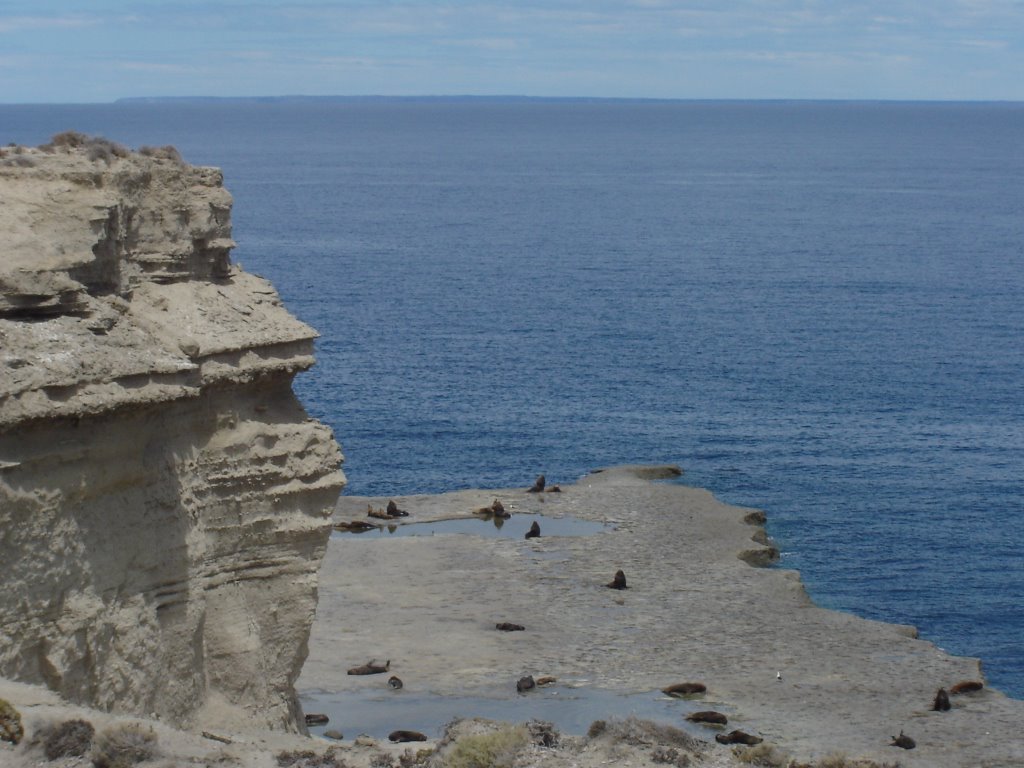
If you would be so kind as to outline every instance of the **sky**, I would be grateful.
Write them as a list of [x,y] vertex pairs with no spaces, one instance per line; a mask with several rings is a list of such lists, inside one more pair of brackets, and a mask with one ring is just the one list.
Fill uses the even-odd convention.
[[847,99],[1024,100],[1024,0],[523,0],[517,3],[476,0],[279,0],[275,2],[168,0],[125,2],[120,0],[0,0],[0,103],[62,103],[107,102],[123,97],[325,95],[503,95],[702,99]]

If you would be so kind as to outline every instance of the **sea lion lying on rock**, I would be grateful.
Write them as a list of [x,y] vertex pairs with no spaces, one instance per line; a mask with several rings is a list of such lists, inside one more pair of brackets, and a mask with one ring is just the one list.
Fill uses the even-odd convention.
[[338,523],[334,526],[337,530],[360,533],[370,530],[374,530],[378,529],[378,526],[364,521],[351,521]]
[[363,665],[351,668],[347,672],[348,675],[368,675],[385,673],[389,670],[390,660],[388,660],[384,666],[374,664],[375,660],[371,659],[369,662]]
[[501,501],[495,498],[490,506],[478,508],[473,513],[492,516],[502,519],[509,519],[512,515],[506,511]]
[[944,688],[940,688],[937,692],[933,702],[932,711],[949,711],[951,707],[949,696]]
[[387,682],[389,687],[393,689],[399,689],[403,688],[403,682],[399,677],[395,676],[391,676]]
[[680,697],[689,695],[705,693],[707,689],[703,683],[695,682],[685,682],[672,685],[662,689],[662,693],[675,697]]
[[329,717],[325,714],[310,713],[312,714],[305,714],[304,718],[306,726],[317,726],[327,724],[329,721]]
[[539,524],[537,521],[533,521],[529,530],[525,535],[525,539],[529,539],[534,538],[542,536],[541,535]]
[[541,473],[536,479],[532,487],[526,490],[529,493],[539,493],[544,491],[546,483],[545,476]]
[[952,695],[959,695],[977,692],[982,690],[984,687],[984,683],[977,681],[961,681],[952,686],[948,692]]
[[751,746],[759,744],[764,740],[760,737],[756,736],[747,733],[741,730],[734,730],[726,734],[716,734],[715,738],[718,743],[727,745],[736,744],[741,744]]
[[393,518],[383,509],[374,509],[372,505],[368,505],[367,516],[376,519],[390,520]]
[[389,741],[396,743],[403,742],[426,741],[427,737],[423,734],[419,732],[408,730],[395,730],[390,733],[388,737]]
[[516,685],[517,691],[521,693],[534,689],[536,686],[536,682],[530,674],[526,676],[522,677],[518,680]]
[[726,715],[715,711],[699,711],[688,714],[686,719],[691,722],[719,725],[726,725],[728,720]]
[[916,748],[916,742],[910,737],[905,735],[901,729],[899,736],[891,738],[894,738],[890,745],[902,748],[908,750]]
[[396,502],[389,500],[386,510],[386,514],[391,517],[407,517],[409,513],[398,508]]
[[508,622],[503,622],[496,624],[496,629],[503,631],[525,631],[525,626]]
[[550,676],[543,676],[536,678],[535,683],[538,686],[543,686],[551,684],[557,682],[557,678]]
[[619,569],[616,573],[612,581],[606,585],[609,588],[620,590],[627,589],[626,578],[623,570]]

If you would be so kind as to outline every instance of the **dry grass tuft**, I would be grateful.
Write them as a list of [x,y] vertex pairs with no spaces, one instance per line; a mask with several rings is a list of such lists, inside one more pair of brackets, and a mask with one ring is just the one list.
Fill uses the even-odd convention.
[[126,768],[153,758],[158,750],[156,732],[150,727],[145,727],[136,723],[128,723],[113,726],[103,731],[95,738],[91,755],[94,768]]

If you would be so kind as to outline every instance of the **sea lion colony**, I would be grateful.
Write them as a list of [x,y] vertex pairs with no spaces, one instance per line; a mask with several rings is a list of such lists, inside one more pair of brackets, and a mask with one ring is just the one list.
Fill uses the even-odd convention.
[[[983,689],[983,682],[967,680],[937,691],[931,707],[932,711],[949,711],[951,707],[950,697],[974,693]],[[665,687],[661,690],[667,696],[685,698],[706,693],[707,686],[698,682],[684,682]],[[716,734],[717,743],[753,745],[761,743],[761,738],[739,730]],[[727,715],[714,711],[700,711],[687,714],[687,721],[715,726],[725,726],[728,722]],[[397,517],[405,517],[409,514],[399,508],[394,500],[389,500],[385,509],[377,510],[370,506],[367,513],[370,517],[393,520]],[[517,692],[524,693],[555,681],[555,677],[545,676],[536,679],[531,675],[525,675],[516,682]],[[372,661],[348,670],[348,675],[369,675],[387,672],[390,666],[390,659],[382,666]],[[512,517],[499,499],[494,499],[491,505],[474,510],[474,513],[506,519]],[[901,730],[898,736],[892,738],[891,745],[909,750],[916,748],[916,742]],[[620,569],[605,587],[617,590],[628,589],[625,573]],[[413,731],[396,731],[391,734],[391,740],[419,740],[427,738]],[[546,486],[545,475],[539,475],[527,493],[544,493]],[[508,632],[525,630],[525,626],[508,622],[498,622],[495,629]],[[764,513],[756,512],[748,515],[745,521],[754,524],[764,524]],[[539,525],[535,520],[524,538],[529,539],[541,536]],[[402,681],[395,675],[388,680],[389,687],[397,689],[402,687]],[[350,530],[374,525],[356,523],[347,524]],[[557,486],[551,486],[547,492],[561,491]],[[781,672],[776,677],[781,680]]]

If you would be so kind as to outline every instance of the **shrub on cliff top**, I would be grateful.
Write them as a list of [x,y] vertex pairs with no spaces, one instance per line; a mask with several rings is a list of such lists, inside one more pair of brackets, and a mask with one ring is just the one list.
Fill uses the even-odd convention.
[[139,153],[146,157],[150,157],[154,159],[160,159],[169,160],[178,164],[185,164],[179,152],[174,146],[167,145],[162,147],[143,146],[138,149]]
[[40,145],[39,149],[45,152],[52,153],[60,149],[68,150],[85,149],[89,160],[102,160],[109,165],[115,157],[119,158],[128,157],[129,150],[121,145],[102,137],[91,137],[76,131],[66,131],[54,135],[49,143]]
[[518,726],[505,726],[488,733],[466,735],[458,738],[444,756],[442,764],[445,768],[507,768],[512,765],[520,751],[530,743],[530,734],[526,728]]
[[3,699],[0,699],[0,740],[18,744],[22,739],[24,732],[21,721],[21,715],[10,703]]
[[85,755],[92,745],[95,730],[90,722],[79,719],[74,719],[58,723],[52,723],[43,727],[35,737],[36,742],[41,741],[45,755],[50,761],[65,757],[79,757]]
[[126,768],[154,757],[157,752],[157,736],[154,730],[135,723],[128,723],[113,726],[103,731],[96,737],[91,756],[94,768]]

